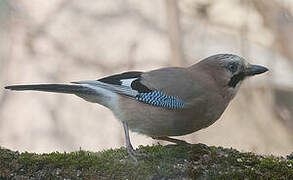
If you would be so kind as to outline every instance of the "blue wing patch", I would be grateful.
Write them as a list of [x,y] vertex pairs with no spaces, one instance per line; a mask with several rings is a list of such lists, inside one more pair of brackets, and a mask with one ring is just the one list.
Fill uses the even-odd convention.
[[139,93],[136,97],[137,100],[151,105],[168,108],[169,109],[180,109],[185,107],[186,103],[182,101],[177,97],[175,96],[169,96],[159,91],[154,90],[154,91],[143,93]]

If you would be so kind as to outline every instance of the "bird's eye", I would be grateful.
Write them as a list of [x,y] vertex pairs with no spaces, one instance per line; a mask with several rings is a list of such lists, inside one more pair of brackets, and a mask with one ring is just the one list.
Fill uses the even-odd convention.
[[230,72],[235,73],[236,72],[238,68],[236,64],[229,64],[228,67],[229,71],[232,71]]

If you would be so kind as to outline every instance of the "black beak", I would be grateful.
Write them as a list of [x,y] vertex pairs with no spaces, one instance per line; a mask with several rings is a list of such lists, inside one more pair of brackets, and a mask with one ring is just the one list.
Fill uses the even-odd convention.
[[250,65],[246,68],[245,72],[245,76],[251,76],[264,73],[265,72],[269,70],[266,68],[266,67],[258,65]]

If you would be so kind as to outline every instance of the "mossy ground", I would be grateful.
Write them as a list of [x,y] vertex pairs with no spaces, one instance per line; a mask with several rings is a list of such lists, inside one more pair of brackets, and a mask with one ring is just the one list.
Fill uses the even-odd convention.
[[220,147],[210,147],[200,144],[190,146],[186,145],[176,145],[160,146],[162,145],[140,147],[139,149],[148,153],[148,157],[140,157],[138,163],[134,163],[127,154],[125,148],[96,152],[80,151],[68,153],[62,153],[56,152],[48,154],[22,153],[11,151],[6,149],[0,148],[0,179],[97,179],[246,179],[293,179],[293,160],[289,160],[285,158],[271,156],[267,157],[262,156],[251,153],[242,153],[232,149],[227,149]]

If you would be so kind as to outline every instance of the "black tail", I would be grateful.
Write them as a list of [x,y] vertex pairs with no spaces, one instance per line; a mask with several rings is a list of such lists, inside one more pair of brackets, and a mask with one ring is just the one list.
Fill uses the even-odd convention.
[[7,89],[19,91],[32,90],[36,91],[55,92],[61,93],[76,94],[93,94],[96,92],[92,89],[81,85],[74,85],[56,84],[37,84],[35,85],[18,85],[6,86],[5,89]]

